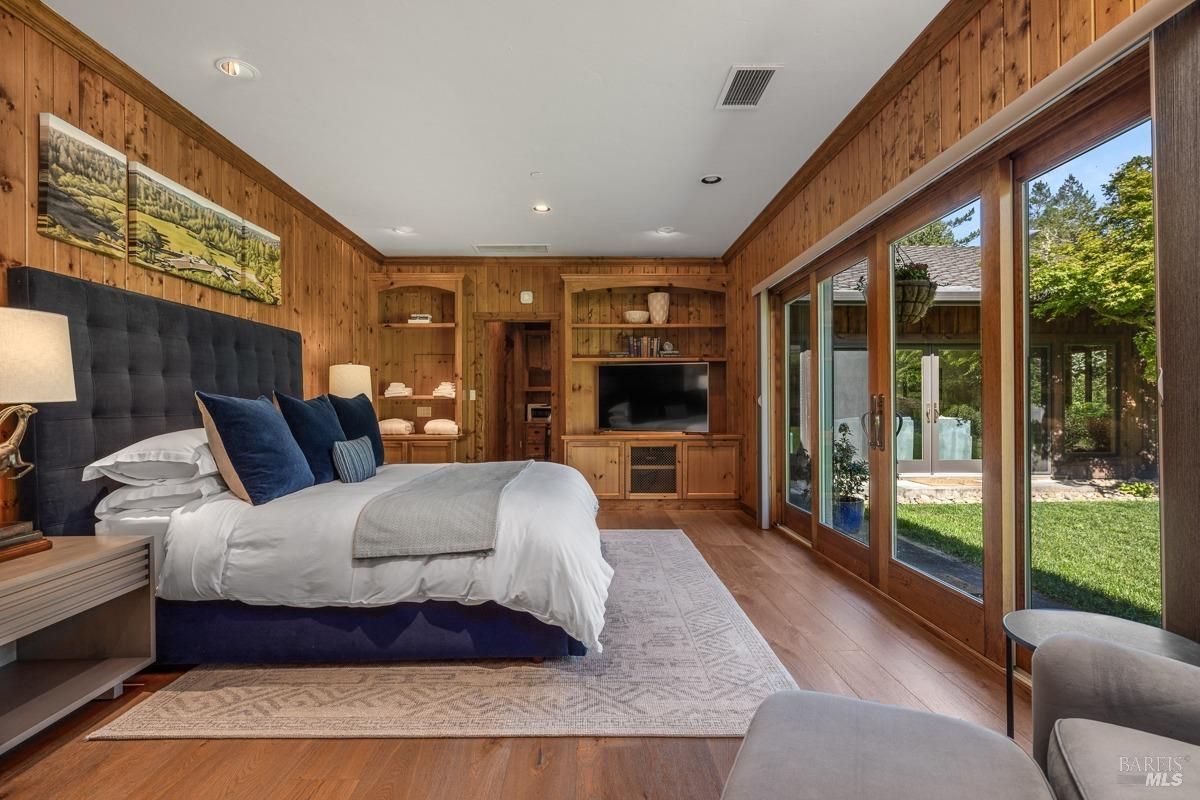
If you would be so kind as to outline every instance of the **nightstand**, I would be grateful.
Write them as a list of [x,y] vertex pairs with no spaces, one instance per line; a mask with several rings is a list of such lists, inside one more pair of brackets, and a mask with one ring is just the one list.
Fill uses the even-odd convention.
[[53,537],[53,549],[0,564],[0,753],[5,752],[94,698],[120,696],[123,681],[155,662],[154,604],[154,562],[150,537],[114,536]]

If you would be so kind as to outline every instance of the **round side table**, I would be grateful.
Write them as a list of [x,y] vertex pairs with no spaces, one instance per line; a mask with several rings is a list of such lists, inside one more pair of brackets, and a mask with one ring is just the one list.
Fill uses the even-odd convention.
[[1003,617],[1003,625],[1006,636],[1006,713],[1007,733],[1010,738],[1014,736],[1014,697],[1013,690],[1015,646],[1019,645],[1033,651],[1050,636],[1060,633],[1077,633],[1109,641],[1200,667],[1200,644],[1157,627],[1115,617],[1087,612],[1053,609],[1026,609],[1010,612]]

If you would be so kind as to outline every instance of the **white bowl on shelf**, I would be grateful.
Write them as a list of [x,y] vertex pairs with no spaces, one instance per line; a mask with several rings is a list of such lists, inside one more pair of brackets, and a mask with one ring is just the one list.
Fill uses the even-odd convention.
[[632,324],[644,324],[649,321],[650,316],[649,311],[643,310],[626,310],[623,315],[625,322]]

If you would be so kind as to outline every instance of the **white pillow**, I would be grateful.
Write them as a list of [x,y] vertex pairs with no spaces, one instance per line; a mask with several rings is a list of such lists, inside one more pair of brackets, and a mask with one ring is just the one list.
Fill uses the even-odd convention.
[[104,519],[126,511],[135,510],[152,510],[169,511],[180,507],[193,500],[226,491],[227,487],[219,476],[208,476],[179,483],[144,486],[122,486],[101,499],[95,510],[95,516],[99,519]]
[[204,428],[196,428],[158,435],[133,444],[96,461],[84,468],[82,480],[87,481],[106,476],[121,483],[138,486],[178,483],[218,473],[217,466],[208,445]]

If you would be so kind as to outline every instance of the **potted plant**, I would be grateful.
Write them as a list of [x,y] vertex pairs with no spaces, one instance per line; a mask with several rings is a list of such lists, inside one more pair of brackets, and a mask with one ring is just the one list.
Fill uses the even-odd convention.
[[850,533],[857,533],[861,528],[865,511],[864,489],[869,478],[869,469],[866,461],[857,458],[858,452],[850,437],[850,427],[843,422],[838,428],[838,437],[834,440],[832,448],[832,523],[836,529]]
[[893,280],[896,324],[900,326],[914,325],[922,320],[932,305],[936,296],[938,285],[929,278],[929,265],[915,262],[897,245],[896,250],[898,263],[894,267]]

